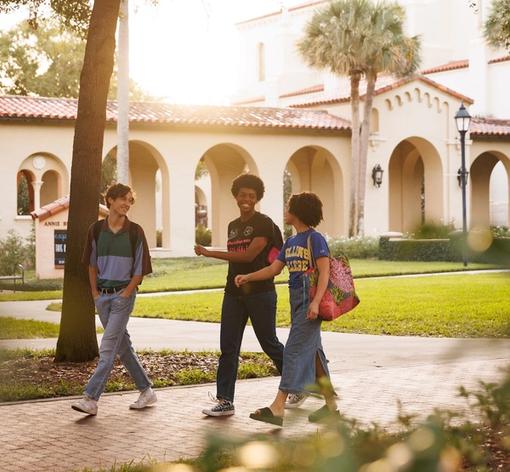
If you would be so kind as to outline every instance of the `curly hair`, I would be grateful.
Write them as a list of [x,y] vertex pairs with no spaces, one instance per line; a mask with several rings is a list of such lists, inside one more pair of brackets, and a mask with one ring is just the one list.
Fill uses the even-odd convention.
[[128,186],[120,183],[117,183],[112,185],[108,188],[104,198],[107,208],[110,208],[109,198],[114,200],[120,197],[124,197],[126,195],[130,192],[133,194],[133,198],[131,204],[134,204],[135,200],[134,199],[134,193],[132,189]]
[[255,191],[257,196],[257,201],[260,201],[263,197],[265,189],[263,181],[257,176],[252,174],[241,174],[233,180],[231,190],[233,196],[236,198],[241,188],[247,188],[251,189]]
[[288,201],[288,212],[295,216],[305,224],[312,227],[316,227],[323,219],[322,206],[323,206],[321,201],[317,195],[311,192],[304,192],[297,194],[293,194]]

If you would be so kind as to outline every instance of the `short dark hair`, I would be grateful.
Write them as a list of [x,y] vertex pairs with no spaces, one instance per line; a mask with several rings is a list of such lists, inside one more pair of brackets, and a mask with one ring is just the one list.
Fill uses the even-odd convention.
[[130,192],[133,194],[132,204],[134,204],[134,193],[132,189],[128,186],[120,183],[117,183],[112,185],[108,188],[104,198],[105,198],[105,203],[108,209],[110,207],[109,198],[114,200],[120,197],[124,197],[126,195]]
[[241,188],[247,188],[251,189],[255,191],[257,196],[257,200],[260,201],[263,197],[265,189],[263,181],[257,176],[252,174],[242,174],[233,180],[231,190],[233,196],[236,198]]
[[311,192],[304,192],[297,194],[293,194],[288,201],[288,212],[295,216],[305,224],[312,227],[316,227],[323,219],[322,206],[323,206],[321,201],[317,195]]

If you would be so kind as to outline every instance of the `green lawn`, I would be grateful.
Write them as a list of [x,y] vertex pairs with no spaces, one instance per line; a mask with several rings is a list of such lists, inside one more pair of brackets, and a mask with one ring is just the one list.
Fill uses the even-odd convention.
[[[28,319],[18,319],[11,317],[2,317],[0,319],[0,339],[21,339],[44,338],[56,338],[59,334],[59,324]],[[101,333],[105,330],[99,326],[96,330],[97,333]]]
[[[362,302],[354,311],[333,322],[323,323],[323,330],[375,334],[462,337],[510,337],[510,277],[506,274],[467,274],[411,278],[358,280],[356,287]],[[137,299],[134,316],[219,322],[222,293],[198,293]],[[278,326],[289,326],[289,311],[288,292],[286,287],[278,287]]]
[[52,290],[50,291],[23,291],[25,292],[18,291],[15,293],[0,293],[0,302],[5,301],[20,301],[43,300],[47,300],[62,299],[62,290]]
[[22,320],[9,317],[0,317],[0,339],[17,339],[40,338],[47,338],[58,337],[59,329],[59,324],[32,320]]
[[[193,258],[153,259],[153,265],[154,273],[145,278],[139,292],[174,291],[203,288],[219,288],[224,286],[227,272],[227,264],[223,262],[204,258],[195,257]],[[357,278],[376,276],[455,271],[463,270],[462,264],[457,262],[426,262],[404,261],[385,261],[361,259],[351,259],[353,274]],[[54,288],[55,280],[50,280],[48,289],[35,291],[0,294],[0,301],[33,300],[61,299],[62,294],[61,290],[48,290]],[[470,264],[468,269],[486,269],[494,267],[486,264]],[[35,289],[44,287],[44,280],[35,282],[29,281],[28,285]],[[288,275],[286,269],[275,281],[283,283],[287,281]]]

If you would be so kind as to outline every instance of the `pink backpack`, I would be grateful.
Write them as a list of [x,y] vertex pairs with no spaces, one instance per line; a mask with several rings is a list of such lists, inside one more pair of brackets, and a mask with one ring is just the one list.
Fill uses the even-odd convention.
[[[360,301],[355,291],[353,278],[348,258],[343,254],[335,258],[329,255],[329,261],[330,269],[328,286],[319,305],[319,317],[326,321],[331,321],[350,311],[358,305]],[[311,244],[311,235],[307,238],[307,242],[310,258],[310,267],[307,272],[309,279],[309,291],[310,301],[316,295],[319,273],[313,255]]]

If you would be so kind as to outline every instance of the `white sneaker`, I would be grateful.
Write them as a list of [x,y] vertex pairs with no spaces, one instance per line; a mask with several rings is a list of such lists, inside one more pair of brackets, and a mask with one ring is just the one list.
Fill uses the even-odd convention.
[[83,398],[71,404],[72,409],[90,415],[96,415],[98,410],[97,401],[85,395]]
[[308,397],[308,394],[304,393],[298,393],[296,394],[289,394],[287,400],[285,404],[285,409],[294,409],[300,407],[305,401]]
[[139,398],[133,403],[128,407],[131,409],[137,409],[135,410],[143,409],[147,407],[156,403],[157,402],[157,398],[156,394],[153,389],[150,387],[140,393]]

